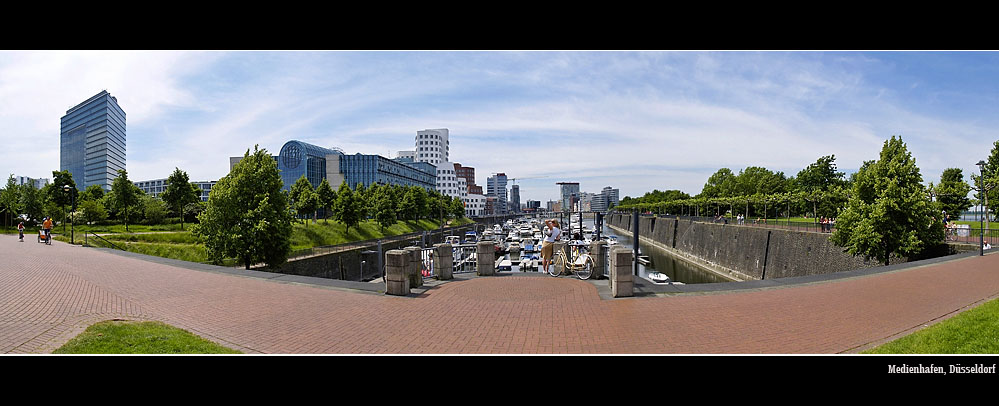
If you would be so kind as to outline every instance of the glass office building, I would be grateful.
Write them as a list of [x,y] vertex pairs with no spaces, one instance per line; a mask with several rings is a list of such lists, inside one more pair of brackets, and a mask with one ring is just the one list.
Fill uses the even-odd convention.
[[[313,187],[317,187],[326,176],[327,168],[327,156],[332,155],[342,156],[344,154],[340,151],[293,140],[287,142],[281,149],[279,154],[276,158],[281,177],[284,184],[283,190],[289,190],[296,181],[304,175]],[[340,186],[331,184],[334,189]]]
[[[275,156],[283,183],[283,189],[288,190],[304,174],[311,184],[316,188],[325,177],[335,191],[343,181],[350,187],[355,189],[358,184],[369,186],[374,183],[386,185],[414,185],[423,187],[429,190],[434,190],[436,186],[436,166],[426,162],[415,162],[410,158],[390,159],[377,155],[346,155],[338,149],[325,148],[299,141],[293,140],[287,142],[281,149],[279,155]],[[232,157],[230,161],[230,168],[242,158]]]
[[110,190],[112,182],[118,175],[118,170],[125,170],[126,158],[126,117],[117,100],[106,91],[101,92],[67,111],[66,115],[61,118],[60,170],[66,170],[70,172],[78,189],[82,190],[91,185],[98,185],[106,190]]

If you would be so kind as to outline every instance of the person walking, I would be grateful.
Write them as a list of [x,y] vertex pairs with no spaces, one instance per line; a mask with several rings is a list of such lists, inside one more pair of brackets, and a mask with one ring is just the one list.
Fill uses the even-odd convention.
[[545,237],[543,241],[541,251],[543,262],[543,269],[546,274],[551,263],[554,251],[554,242],[558,240],[561,233],[557,219],[545,220],[546,227],[544,231]]
[[24,224],[22,220],[18,225],[19,239],[20,242],[23,242],[24,232]]
[[51,244],[51,230],[53,226],[52,222],[51,217],[46,217],[43,223],[43,227],[46,237],[46,244]]

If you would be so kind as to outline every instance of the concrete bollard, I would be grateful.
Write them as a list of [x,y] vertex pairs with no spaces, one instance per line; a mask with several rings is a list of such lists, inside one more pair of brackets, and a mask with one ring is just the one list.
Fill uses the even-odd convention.
[[452,272],[453,270],[453,252],[451,244],[436,244],[433,253],[433,261],[435,273],[438,280],[449,280],[453,278]]
[[410,289],[408,272],[409,264],[408,252],[402,250],[391,250],[385,253],[385,272],[386,294],[403,296],[408,295]]
[[606,262],[608,245],[606,241],[595,241],[590,244],[590,256],[593,260],[594,268],[590,279],[602,279],[606,277]]
[[610,255],[609,268],[610,272],[609,277],[609,283],[613,297],[626,297],[633,296],[634,283],[632,271],[633,252],[629,249],[624,247],[616,247],[611,250]]
[[495,246],[493,242],[487,241],[479,241],[476,246],[476,271],[478,276],[491,276],[495,274]]
[[410,288],[415,288],[423,286],[423,277],[421,272],[422,266],[422,257],[421,259],[422,249],[418,247],[412,246],[410,247],[406,247],[405,250],[409,257],[409,266],[408,271]]
[[554,266],[556,271],[558,272],[557,275],[562,275],[566,273],[565,267],[561,263],[558,259],[559,257],[559,252],[563,252],[567,261],[573,261],[570,257],[566,242],[560,240],[553,243],[553,249],[552,262],[549,266]]

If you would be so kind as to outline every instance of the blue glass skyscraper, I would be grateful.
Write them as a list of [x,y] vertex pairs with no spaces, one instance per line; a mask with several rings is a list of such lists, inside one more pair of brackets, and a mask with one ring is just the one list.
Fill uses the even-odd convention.
[[125,138],[126,140],[125,114],[118,104],[117,99],[105,91],[101,92],[67,111],[66,115],[61,118],[61,139],[60,170],[68,170],[72,175],[78,189],[82,190],[91,185],[98,185],[106,190],[110,190],[113,179],[118,176],[118,170],[124,170],[126,159]]

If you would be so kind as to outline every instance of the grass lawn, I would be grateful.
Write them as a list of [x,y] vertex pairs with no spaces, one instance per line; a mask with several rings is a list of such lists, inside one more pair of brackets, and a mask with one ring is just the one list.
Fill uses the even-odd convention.
[[183,330],[158,322],[137,322],[116,320],[97,323],[52,353],[59,354],[241,354],[241,352],[227,348]]
[[999,353],[999,300],[992,300],[932,326],[896,340],[863,352],[863,354],[994,354]]
[[[210,262],[204,245],[189,231],[179,231],[179,224],[128,227],[131,232],[149,234],[125,234],[123,226],[99,226],[89,230],[101,233],[109,231],[118,234],[106,235],[103,238],[131,252],[193,262],[206,263]],[[361,222],[358,227],[353,227],[347,232],[342,224],[331,221],[327,223],[320,219],[317,223],[305,224],[301,222],[294,222],[291,240],[292,251],[320,246],[341,244],[351,242],[389,237],[424,230],[439,230],[439,222],[426,220],[398,222],[382,231],[380,226],[373,220]],[[61,229],[54,229],[53,238],[58,241],[69,242],[71,237],[67,234],[61,234]],[[84,241],[81,226],[77,226],[75,240],[79,245]],[[457,226],[473,223],[471,219],[463,218],[452,222],[451,226]],[[93,245],[104,246],[103,242],[90,236]],[[26,236],[33,236],[37,231],[30,233],[26,231]],[[227,265],[233,264],[234,260],[226,260]],[[185,228],[189,230],[191,225],[185,223]]]

